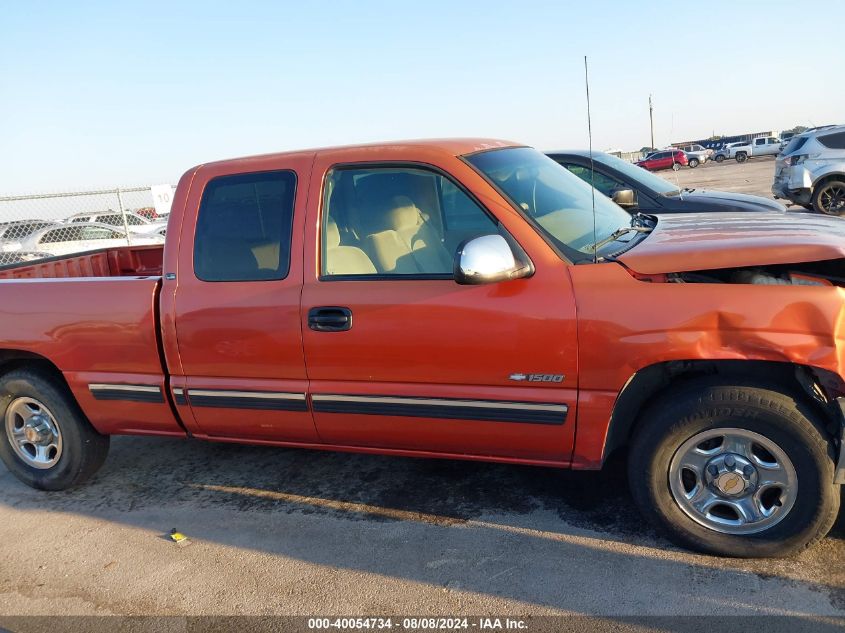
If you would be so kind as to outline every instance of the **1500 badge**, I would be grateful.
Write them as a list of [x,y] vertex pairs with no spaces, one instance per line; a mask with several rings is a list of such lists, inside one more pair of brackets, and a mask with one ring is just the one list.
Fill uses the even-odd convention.
[[509,380],[521,382],[522,381],[548,383],[562,383],[566,376],[562,374],[548,374],[532,373],[528,374],[520,373],[514,373],[509,376]]

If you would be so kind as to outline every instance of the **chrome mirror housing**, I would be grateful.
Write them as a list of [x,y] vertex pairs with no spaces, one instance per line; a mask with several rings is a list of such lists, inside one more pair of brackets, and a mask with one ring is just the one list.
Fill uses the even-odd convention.
[[619,189],[613,192],[612,197],[612,201],[626,210],[631,209],[637,206],[637,201],[635,192],[629,188],[622,188],[624,189]]
[[457,251],[454,268],[455,281],[459,284],[466,285],[472,285],[492,283],[530,276],[532,267],[523,263],[518,260],[506,239],[500,235],[487,235],[472,239],[464,243]]

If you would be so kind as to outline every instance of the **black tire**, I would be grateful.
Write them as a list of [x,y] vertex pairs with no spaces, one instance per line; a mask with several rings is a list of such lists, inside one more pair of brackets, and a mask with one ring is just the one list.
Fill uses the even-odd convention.
[[736,162],[739,163],[743,163],[747,161],[748,160],[748,156],[746,152],[738,152],[735,157]]
[[714,159],[717,163],[721,163],[725,160],[725,156],[720,154],[721,155],[716,155]]
[[691,158],[688,163],[689,167],[691,168],[695,168],[700,164],[699,160],[695,158]]
[[[40,490],[63,490],[80,484],[96,473],[106,459],[109,447],[109,437],[98,433],[90,424],[67,388],[61,381],[48,373],[33,369],[17,369],[0,377],[0,421],[3,427],[0,431],[0,457],[12,474],[27,485]],[[32,399],[43,405],[52,415],[61,434],[62,449],[54,465],[43,469],[34,467],[26,462],[13,448],[12,439],[8,430],[7,413],[11,404],[21,398]]]
[[[757,386],[716,384],[712,381],[698,381],[659,400],[644,412],[636,429],[629,456],[629,479],[634,499],[645,516],[664,529],[672,540],[683,546],[702,552],[729,557],[776,557],[792,555],[814,544],[826,535],[837,518],[840,500],[839,487],[833,484],[834,470],[834,451],[815,410],[799,399],[772,389]],[[780,521],[757,533],[743,535],[724,533],[696,521],[681,508],[670,489],[669,477],[671,460],[680,447],[692,437],[709,429],[739,429],[760,435],[782,449],[794,467],[797,482],[793,504]]]
[[672,170],[674,171],[678,171],[681,169],[681,165],[678,163],[673,163],[672,166]]
[[814,189],[812,197],[812,208],[820,213],[836,216],[845,216],[845,180],[839,179],[832,179],[817,185]]

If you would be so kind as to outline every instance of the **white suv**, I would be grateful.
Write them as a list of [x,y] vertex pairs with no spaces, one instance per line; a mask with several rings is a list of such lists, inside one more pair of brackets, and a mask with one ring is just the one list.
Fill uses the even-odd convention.
[[832,215],[845,216],[845,125],[837,125],[809,130],[793,137],[777,158],[772,192],[775,198],[783,198],[810,209]]

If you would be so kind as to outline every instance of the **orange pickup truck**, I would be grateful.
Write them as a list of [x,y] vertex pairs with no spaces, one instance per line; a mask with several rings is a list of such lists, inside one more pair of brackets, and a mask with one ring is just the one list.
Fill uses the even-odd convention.
[[165,246],[101,251],[0,269],[0,397],[4,428],[0,436],[0,456],[16,477],[36,488],[57,491],[83,482],[104,462],[112,434],[152,435],[409,456],[468,459],[582,469],[599,469],[613,451],[626,451],[633,496],[646,514],[687,547],[729,556],[774,556],[796,552],[822,538],[836,518],[845,467],[845,221],[802,214],[630,215],[547,157],[530,148],[502,141],[472,139],[407,142],[293,152],[204,164],[189,170],[178,183]]

